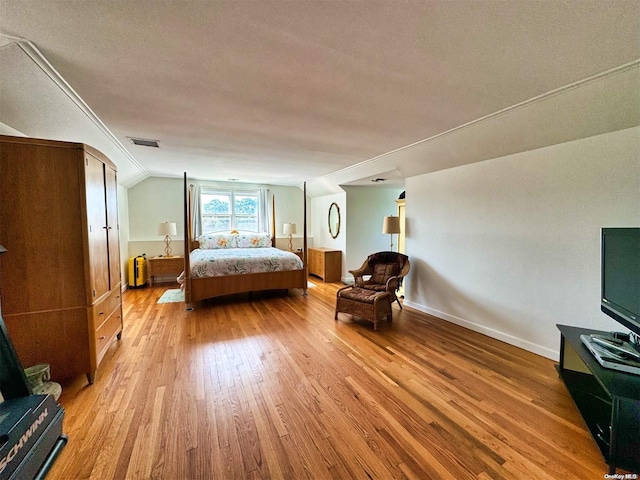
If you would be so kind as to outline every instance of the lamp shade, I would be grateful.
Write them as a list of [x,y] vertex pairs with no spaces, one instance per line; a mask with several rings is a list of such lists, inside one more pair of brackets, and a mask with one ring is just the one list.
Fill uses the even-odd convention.
[[289,235],[296,234],[296,224],[294,223],[285,223],[283,226],[283,234],[285,235]]
[[0,255],[7,252],[6,248],[2,245],[0,245]]
[[165,223],[160,223],[158,227],[158,235],[162,236],[166,236],[177,235],[177,230],[176,223],[168,222],[163,222]]
[[400,227],[400,218],[396,216],[386,216],[383,221],[382,234],[397,234],[401,232]]

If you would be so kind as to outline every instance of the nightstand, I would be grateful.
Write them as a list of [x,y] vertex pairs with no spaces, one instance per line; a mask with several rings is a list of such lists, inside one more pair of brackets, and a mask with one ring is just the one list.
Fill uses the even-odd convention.
[[280,249],[287,252],[296,254],[302,261],[304,261],[303,256],[303,252],[304,251],[300,250],[291,251],[287,249]]
[[184,258],[180,256],[163,257],[159,256],[148,259],[148,273],[150,286],[153,286],[155,276],[173,276],[173,281],[184,271]]

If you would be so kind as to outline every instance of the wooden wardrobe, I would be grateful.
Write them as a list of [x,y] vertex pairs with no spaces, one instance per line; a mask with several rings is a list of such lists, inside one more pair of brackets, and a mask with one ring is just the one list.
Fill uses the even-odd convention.
[[11,340],[24,367],[41,363],[50,363],[52,379],[56,380],[86,373],[89,383],[93,383],[98,366],[113,340],[121,338],[123,321],[122,314],[116,167],[107,157],[87,145],[0,135],[0,242],[8,251],[0,257],[0,306]]

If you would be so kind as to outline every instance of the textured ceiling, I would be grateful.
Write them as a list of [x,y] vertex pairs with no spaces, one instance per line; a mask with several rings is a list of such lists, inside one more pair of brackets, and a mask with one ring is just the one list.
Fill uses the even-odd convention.
[[[362,1],[202,1],[0,0],[0,33],[30,41],[126,149],[135,168],[123,181],[126,185],[147,175],[180,176],[183,171],[202,179],[293,185],[334,176],[339,184],[341,171],[359,172],[342,180],[352,183],[385,173],[388,177],[403,180],[402,164],[385,154],[422,141],[529,100],[640,58],[640,1]],[[34,131],[24,111],[19,123],[10,113],[16,110],[5,79],[0,120],[31,136],[59,135],[54,126]],[[160,140],[160,150],[131,145],[127,136]],[[424,171],[434,170],[437,159],[423,158]],[[381,156],[390,160],[368,171],[365,167]],[[479,160],[460,157],[459,164]]]

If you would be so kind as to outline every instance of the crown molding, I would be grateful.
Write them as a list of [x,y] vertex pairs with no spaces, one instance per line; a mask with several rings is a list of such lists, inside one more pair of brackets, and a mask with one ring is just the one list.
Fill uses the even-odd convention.
[[[342,192],[341,184],[347,185],[351,182],[361,180],[363,170],[368,170],[368,175],[372,175],[370,167],[374,167],[386,158],[405,158],[446,137],[470,130],[483,124],[530,108],[537,104],[541,104],[556,97],[562,96],[589,86],[598,84],[640,68],[640,58],[627,63],[593,75],[497,111],[424,139],[382,154],[312,180],[308,184],[308,190],[315,196]],[[390,165],[386,164],[373,169],[373,176],[379,169],[378,176],[382,175],[382,170],[388,171]]]
[[60,74],[50,63],[33,43],[26,39],[3,34],[0,34],[0,48],[10,44],[15,44],[25,53],[84,114],[140,173],[136,177],[140,179],[146,178],[150,176],[148,172],[131,154],[117,138]]

